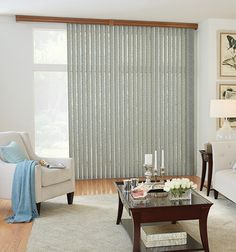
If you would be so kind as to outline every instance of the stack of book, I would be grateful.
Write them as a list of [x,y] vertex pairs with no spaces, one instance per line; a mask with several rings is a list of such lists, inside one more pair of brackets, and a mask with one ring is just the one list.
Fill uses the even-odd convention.
[[178,224],[160,224],[162,225],[142,226],[141,231],[141,238],[143,241],[145,246],[148,247],[158,247],[165,246],[182,245],[187,244],[187,233],[183,231],[182,227]]

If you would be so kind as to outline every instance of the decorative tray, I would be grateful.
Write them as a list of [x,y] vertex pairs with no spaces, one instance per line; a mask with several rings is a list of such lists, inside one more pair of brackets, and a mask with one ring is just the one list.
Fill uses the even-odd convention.
[[131,191],[131,196],[132,196],[134,200],[144,200],[146,197],[148,193],[155,193],[164,192],[164,184],[162,183],[154,183],[148,184],[144,183],[140,183],[138,186]]
[[164,184],[162,183],[160,183],[156,182],[158,183],[153,183],[148,191],[148,193],[157,192],[163,192],[164,190]]

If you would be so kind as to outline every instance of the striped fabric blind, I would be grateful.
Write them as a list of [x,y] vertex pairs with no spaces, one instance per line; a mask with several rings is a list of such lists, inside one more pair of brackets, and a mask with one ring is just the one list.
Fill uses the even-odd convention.
[[192,175],[194,166],[194,35],[194,31],[189,29],[149,27],[68,24],[68,63],[69,85],[69,116],[70,138],[70,151],[75,163],[77,178],[106,178],[143,176],[144,172],[143,166],[145,153],[153,153],[158,150],[158,164],[160,164],[160,157],[161,149],[165,149],[165,165],[169,175]]

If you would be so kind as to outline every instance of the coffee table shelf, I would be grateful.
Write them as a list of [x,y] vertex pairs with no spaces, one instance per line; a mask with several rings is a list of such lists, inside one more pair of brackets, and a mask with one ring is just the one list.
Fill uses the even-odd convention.
[[[183,245],[168,246],[158,247],[147,248],[141,240],[140,245],[140,251],[143,252],[158,252],[177,251],[202,251],[204,250],[202,245],[188,234],[187,235],[187,244]],[[132,220],[130,219],[122,219],[121,222],[123,226],[127,232],[131,240],[133,239],[133,229]],[[155,225],[155,223],[151,223],[151,225]]]

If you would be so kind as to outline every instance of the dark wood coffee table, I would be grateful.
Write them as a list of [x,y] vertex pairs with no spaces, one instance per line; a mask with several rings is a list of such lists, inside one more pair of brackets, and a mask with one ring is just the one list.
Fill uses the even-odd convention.
[[[152,193],[148,195],[148,200],[144,203],[138,204],[133,201],[129,192],[124,192],[123,187],[123,182],[114,182],[117,189],[119,198],[118,212],[116,224],[124,223],[127,227],[126,221],[121,220],[124,205],[132,219],[132,226],[133,234],[131,235],[133,239],[133,252],[141,251],[141,247],[147,251],[190,251],[203,250],[207,252],[209,251],[207,228],[207,219],[209,210],[212,205],[212,203],[193,190],[192,192],[190,200],[171,201],[168,197],[159,197],[157,193]],[[152,248],[145,248],[140,240],[140,228],[142,224],[149,223],[169,221],[173,223],[180,220],[193,220],[198,218],[199,222],[199,227],[202,244],[201,244],[188,235],[187,241],[188,241],[186,245],[180,245],[165,247]]]

